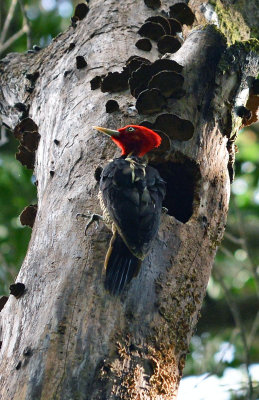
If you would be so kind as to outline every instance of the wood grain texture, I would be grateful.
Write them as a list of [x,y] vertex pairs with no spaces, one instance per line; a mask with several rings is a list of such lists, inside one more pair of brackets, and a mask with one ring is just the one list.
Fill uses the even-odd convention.
[[[172,140],[172,150],[165,161],[168,169],[175,162],[182,164],[189,163],[193,172],[194,188],[193,214],[186,224],[167,214],[162,216],[160,229],[151,251],[144,261],[140,272],[121,297],[110,296],[103,288],[103,264],[110,234],[105,226],[91,227],[84,237],[84,221],[75,218],[79,212],[100,212],[97,196],[99,187],[94,178],[95,169],[119,153],[109,139],[98,134],[90,127],[97,125],[114,129],[132,123],[137,124],[147,118],[134,109],[135,100],[128,91],[110,94],[91,89],[90,82],[95,76],[121,70],[128,58],[135,54],[153,61],[160,57],[155,45],[149,53],[135,48],[135,42],[141,37],[136,33],[146,18],[158,14],[140,1],[91,0],[88,16],[60,35],[46,48],[35,54],[10,54],[0,64],[1,71],[0,84],[1,117],[4,123],[13,129],[18,122],[19,114],[14,104],[20,102],[30,106],[29,115],[38,126],[41,137],[36,155],[35,174],[38,184],[38,209],[27,254],[16,281],[26,284],[26,292],[20,299],[10,297],[0,315],[0,338],[2,342],[0,370],[0,397],[4,400],[68,399],[79,400],[151,399],[162,400],[175,399],[189,343],[197,321],[217,247],[223,235],[227,215],[230,187],[227,142],[241,121],[233,116],[229,124],[229,104],[234,104],[237,96],[246,89],[245,77],[254,73],[254,63],[242,69],[242,61],[237,72],[234,67],[224,74],[219,66],[226,48],[222,35],[211,26],[194,30],[188,36],[178,52],[165,56],[183,65],[185,95],[179,99],[169,99],[166,111],[192,122],[195,128],[193,137],[187,141]],[[26,92],[26,73],[40,72],[32,93]],[[105,103],[111,99],[118,101],[120,112],[106,114]],[[76,69],[76,56],[84,56],[87,68]],[[24,354],[24,350],[29,348],[30,356]],[[147,119],[154,123],[156,115]],[[71,42],[76,46],[68,51]],[[170,7],[165,0],[163,6]]]

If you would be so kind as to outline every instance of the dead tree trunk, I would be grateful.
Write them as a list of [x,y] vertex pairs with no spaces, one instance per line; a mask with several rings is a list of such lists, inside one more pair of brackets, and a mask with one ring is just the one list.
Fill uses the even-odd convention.
[[[196,324],[209,277],[217,246],[223,235],[227,215],[233,158],[233,140],[242,120],[234,115],[234,107],[246,104],[249,88],[256,73],[256,60],[247,43],[227,48],[224,36],[212,25],[197,28],[190,32],[184,24],[184,43],[172,39],[174,20],[169,30],[153,20],[150,32],[145,31],[145,36],[158,34],[150,52],[141,50],[134,45],[141,37],[137,32],[149,16],[162,16],[161,8],[153,10],[146,5],[160,2],[91,0],[90,10],[86,18],[80,12],[67,32],[58,36],[47,48],[33,54],[9,54],[1,63],[1,115],[3,123],[12,128],[21,143],[18,158],[29,167],[34,167],[38,191],[38,208],[29,248],[16,281],[25,284],[25,291],[18,299],[11,295],[1,313],[0,326],[1,353],[0,376],[0,396],[2,400],[71,399],[175,399],[189,343]],[[138,124],[144,121],[161,132],[163,143],[161,150],[153,153],[151,160],[167,183],[167,196],[164,204],[169,213],[163,215],[158,236],[138,275],[120,297],[110,296],[103,288],[103,263],[110,235],[106,227],[90,228],[84,237],[84,221],[75,219],[78,212],[100,212],[97,196],[98,184],[94,177],[96,170],[114,156],[115,148],[111,142],[92,130],[92,124],[114,128],[131,123]],[[176,15],[183,22],[192,23],[193,16],[187,9],[187,14]],[[196,5],[196,25],[205,21]],[[155,61],[168,51],[160,67],[154,66]],[[170,53],[173,41],[181,48],[175,53]],[[163,11],[169,11],[169,2],[163,1]],[[159,41],[159,53],[156,42],[166,32],[168,37]],[[116,103],[110,101],[115,99],[120,109],[111,113]],[[134,58],[127,62],[133,54],[146,59]]]

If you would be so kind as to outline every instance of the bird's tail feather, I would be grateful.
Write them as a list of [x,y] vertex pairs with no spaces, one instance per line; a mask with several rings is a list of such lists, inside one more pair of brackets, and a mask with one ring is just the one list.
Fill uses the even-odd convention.
[[110,293],[114,295],[118,295],[122,292],[124,288],[138,272],[140,267],[141,261],[136,257],[132,254],[122,239],[116,231],[111,240],[109,250],[108,250],[105,262],[106,271],[105,284],[104,282],[105,287]]

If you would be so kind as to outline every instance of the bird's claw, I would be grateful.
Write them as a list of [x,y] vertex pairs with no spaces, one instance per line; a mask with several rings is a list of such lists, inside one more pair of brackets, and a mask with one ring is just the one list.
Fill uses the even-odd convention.
[[78,213],[76,214],[76,218],[80,216],[84,218],[89,218],[89,220],[86,225],[84,231],[86,236],[86,233],[88,229],[92,224],[94,221],[96,225],[96,230],[99,226],[99,221],[104,219],[103,218],[101,215],[97,214],[91,214],[88,210],[87,214]]

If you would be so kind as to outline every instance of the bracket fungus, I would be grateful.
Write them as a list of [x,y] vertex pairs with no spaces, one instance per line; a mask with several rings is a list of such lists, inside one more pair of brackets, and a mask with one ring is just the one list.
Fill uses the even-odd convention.
[[148,7],[154,10],[154,9],[158,9],[161,5],[161,1],[159,0],[144,0],[145,3],[147,7]]
[[108,100],[106,104],[106,112],[108,113],[112,113],[118,111],[119,111],[119,106],[118,101],[110,99],[112,100]]
[[158,50],[161,54],[170,53],[174,53],[178,51],[180,49],[181,45],[179,39],[171,35],[165,35],[159,38],[157,45],[158,49]]
[[136,103],[136,108],[140,114],[151,114],[156,113],[162,110],[166,104],[166,101],[164,97],[158,89],[147,89],[143,91],[142,91],[138,97]]
[[182,32],[182,27],[181,23],[177,20],[173,18],[168,18],[168,21],[170,25],[171,29],[171,35],[176,35],[174,34],[178,33]]
[[150,51],[152,49],[152,45],[149,39],[147,38],[142,38],[144,39],[139,39],[135,44],[136,47],[141,50],[146,51]]
[[145,22],[151,22],[160,24],[163,27],[166,34],[170,34],[171,32],[171,27],[169,22],[168,19],[162,16],[153,16],[148,18],[147,18]]
[[14,134],[15,138],[19,140],[21,144],[27,151],[32,152],[36,151],[37,149],[40,138],[40,134],[38,132],[38,127],[36,123],[30,118],[24,118],[14,129]]
[[32,228],[34,223],[37,212],[37,204],[33,204],[35,205],[30,205],[26,207],[25,208],[20,215],[20,221],[23,226],[28,226]]
[[101,83],[101,91],[104,92],[117,92],[125,90],[128,88],[128,83],[129,73],[127,68],[120,72],[109,72],[104,78]]
[[171,97],[178,92],[182,88],[184,80],[183,76],[173,71],[161,71],[152,77],[148,84],[148,88],[156,88],[160,90],[164,97]]
[[157,59],[151,66],[151,74],[153,75],[161,71],[165,70],[174,71],[179,73],[182,72],[183,68],[184,67],[176,62],[176,61],[168,59]]
[[14,135],[16,139],[21,140],[23,133],[27,131],[33,131],[31,132],[38,131],[38,127],[36,123],[30,118],[24,118],[20,123],[15,126],[14,131]]
[[149,22],[145,22],[141,27],[138,32],[140,35],[148,38],[155,41],[158,41],[160,37],[166,34],[166,33],[162,25],[159,23],[152,22],[148,21]]
[[158,116],[153,126],[155,130],[156,129],[160,130],[164,132],[173,140],[186,141],[192,138],[194,131],[194,126],[190,121],[182,119],[175,115],[166,113]]
[[25,166],[29,169],[33,169],[34,168],[35,158],[35,153],[27,150],[24,146],[20,145],[19,144],[18,151],[15,155],[16,159],[21,162],[21,164]]
[[147,65],[142,65],[135,71],[131,75],[129,82],[130,90],[132,95],[137,98],[142,91],[148,88],[148,84],[152,77],[160,72],[165,70],[170,71],[181,72],[183,68],[181,65],[174,61],[166,59],[157,59],[154,63]]
[[[146,59],[146,58],[134,55],[129,58],[126,63],[126,67],[131,75],[133,71],[135,71],[143,65],[147,65],[151,64],[150,60]],[[144,38],[143,40],[145,40]]]
[[192,25],[195,19],[195,15],[187,4],[183,2],[180,2],[170,6],[170,12],[169,10],[170,17],[174,18],[180,22],[181,24]]

